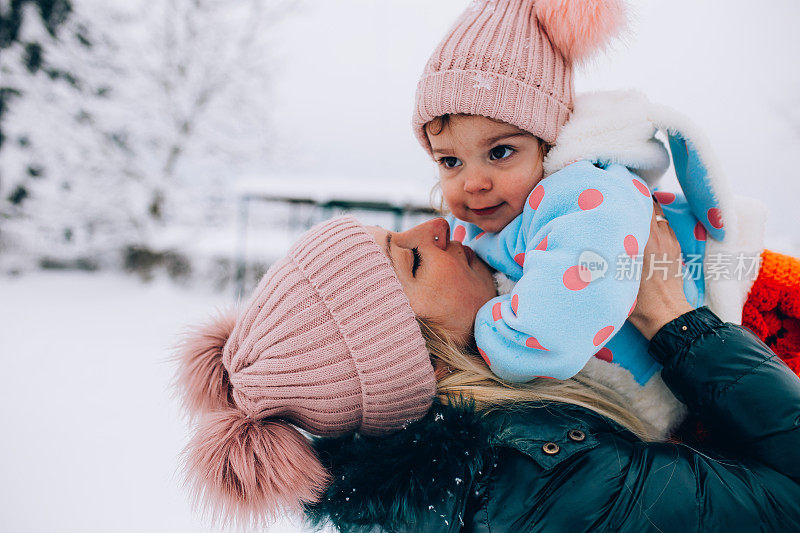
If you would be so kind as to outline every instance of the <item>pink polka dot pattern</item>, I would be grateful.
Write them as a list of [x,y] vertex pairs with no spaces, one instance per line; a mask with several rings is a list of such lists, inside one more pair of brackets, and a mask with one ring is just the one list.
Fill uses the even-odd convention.
[[665,191],[657,191],[653,193],[653,194],[661,205],[668,205],[675,201],[676,195],[673,193]]
[[519,298],[517,294],[512,295],[511,303],[511,307],[514,314],[517,315],[518,306],[519,300]]
[[485,352],[480,348],[478,348],[478,351],[481,356],[487,365],[491,367],[491,362],[489,358]]
[[694,234],[695,238],[699,241],[706,241],[707,237],[707,232],[706,228],[702,224],[702,223],[698,221],[695,226],[694,230]]
[[497,302],[493,305],[492,310],[492,316],[494,321],[498,321],[502,318],[501,309],[501,302]]
[[482,237],[487,233],[484,231],[483,231],[481,232],[475,236],[474,240],[480,239]]
[[537,210],[544,196],[544,189],[541,185],[537,185],[534,189],[529,196],[528,202],[531,209]]
[[570,290],[575,291],[581,290],[588,286],[591,280],[591,272],[585,267],[580,265],[576,265],[568,268],[563,274],[562,281],[565,287]]
[[526,346],[533,349],[548,351],[545,347],[543,347],[535,337],[531,336],[526,341]]
[[649,197],[650,196],[650,192],[647,186],[640,181],[636,179],[632,179],[633,185],[644,195]]
[[613,353],[607,348],[603,346],[595,355],[595,357],[601,360],[608,362],[613,362]]
[[712,227],[720,230],[723,226],[722,218],[720,208],[713,207],[707,210],[707,216],[708,220]]
[[459,225],[454,229],[453,234],[453,239],[459,242],[463,242],[464,239],[466,235],[466,230],[464,226]]
[[639,249],[639,245],[637,239],[632,235],[630,234],[625,237],[623,242],[625,251],[631,258],[635,258],[638,254]]
[[594,346],[598,346],[604,342],[611,335],[614,330],[614,326],[606,326],[598,331],[595,335],[593,341]]
[[517,254],[514,257],[515,262],[518,264],[522,267],[524,266],[525,258],[525,254],[526,253],[522,252]]
[[542,240],[535,248],[535,250],[545,251],[547,248],[548,241],[548,237],[546,235]]
[[596,189],[586,189],[578,196],[578,205],[581,210],[591,210],[601,205],[604,198],[601,192]]

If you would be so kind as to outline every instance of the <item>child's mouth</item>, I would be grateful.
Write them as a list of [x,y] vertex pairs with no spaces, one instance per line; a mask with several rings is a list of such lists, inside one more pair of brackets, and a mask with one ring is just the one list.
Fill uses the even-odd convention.
[[499,209],[502,205],[502,203],[496,205],[480,209],[470,208],[472,212],[479,216],[487,216],[492,214]]

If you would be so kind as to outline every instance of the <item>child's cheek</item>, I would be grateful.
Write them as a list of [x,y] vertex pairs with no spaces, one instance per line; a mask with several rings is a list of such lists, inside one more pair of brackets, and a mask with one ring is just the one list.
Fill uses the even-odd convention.
[[453,190],[453,186],[449,185],[442,181],[440,181],[440,188],[441,186],[443,200],[446,208],[452,211],[457,208],[459,203],[457,196],[456,191]]
[[445,198],[445,208],[454,216],[458,219],[464,221],[468,221],[469,213],[464,204],[459,200],[453,200],[449,201]]
[[515,201],[510,204],[512,208],[512,213],[509,218],[512,220],[521,214],[522,214],[524,207],[524,202],[519,202]]

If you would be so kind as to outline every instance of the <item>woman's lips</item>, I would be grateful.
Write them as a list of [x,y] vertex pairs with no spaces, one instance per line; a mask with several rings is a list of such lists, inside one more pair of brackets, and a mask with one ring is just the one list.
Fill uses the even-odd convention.
[[463,247],[467,262],[468,266],[472,266],[471,265],[475,257],[475,253],[469,246],[465,246]]
[[502,206],[502,203],[492,206],[480,209],[470,208],[472,212],[480,216],[487,216],[492,214]]

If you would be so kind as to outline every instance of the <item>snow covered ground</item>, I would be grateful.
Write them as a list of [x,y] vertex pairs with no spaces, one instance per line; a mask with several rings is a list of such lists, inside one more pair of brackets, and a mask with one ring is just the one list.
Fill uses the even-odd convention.
[[[5,377],[0,394],[0,470],[3,482],[0,491],[0,515],[4,532],[187,532],[218,531],[192,512],[186,492],[181,488],[178,455],[188,439],[187,426],[169,389],[173,368],[169,362],[170,351],[183,327],[204,319],[209,312],[232,301],[230,294],[181,289],[164,280],[143,284],[136,279],[116,274],[36,273],[14,279],[0,278],[0,356]],[[302,526],[285,519],[269,529],[276,532],[303,531]]]

